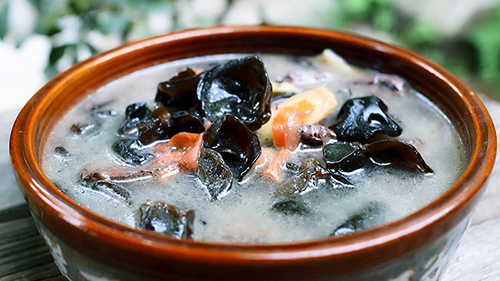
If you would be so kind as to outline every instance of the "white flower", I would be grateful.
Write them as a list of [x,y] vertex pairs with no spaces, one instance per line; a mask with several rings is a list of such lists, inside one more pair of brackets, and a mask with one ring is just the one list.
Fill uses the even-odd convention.
[[30,35],[24,42],[20,48],[16,48],[11,44],[0,41],[0,74],[0,83],[2,86],[2,95],[8,95],[9,99],[4,99],[0,106],[0,111],[12,109],[17,109],[23,106],[36,91],[45,83],[46,79],[44,72],[47,63],[50,50],[50,41],[47,36],[37,35]]
[[78,42],[79,38],[79,33],[83,26],[82,19],[75,15],[68,15],[58,19],[57,24],[61,31],[53,36],[54,44],[55,46],[59,46],[69,44],[74,44]]
[[16,43],[30,35],[33,31],[35,27],[38,17],[37,13],[33,6],[29,2],[25,0],[16,0],[12,1],[8,1],[4,3],[9,5],[8,17],[7,19],[8,33],[4,40],[8,42]]

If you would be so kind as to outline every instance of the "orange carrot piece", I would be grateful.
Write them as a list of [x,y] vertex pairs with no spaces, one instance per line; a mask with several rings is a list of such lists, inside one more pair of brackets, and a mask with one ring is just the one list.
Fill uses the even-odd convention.
[[302,125],[305,118],[313,112],[314,105],[304,99],[298,103],[291,106],[280,108],[274,120],[272,131],[273,142],[276,147],[284,147],[292,151],[298,146],[299,140],[299,130]]
[[259,157],[254,164],[254,168],[259,168],[257,167],[263,166],[267,164],[274,158],[276,154],[274,148],[264,147],[261,149],[261,153]]
[[289,150],[285,149],[280,149],[277,154],[266,169],[263,171],[263,175],[268,178],[272,180],[278,181],[282,181],[281,169],[284,164],[288,158],[290,154]]
[[161,142],[163,143],[159,143],[153,144],[155,145],[151,147],[151,152],[155,153],[156,154],[160,154],[165,152],[169,152],[171,150],[171,146],[168,145],[168,143],[165,143]]
[[196,140],[189,148],[184,151],[180,160],[179,163],[182,168],[189,170],[194,170],[198,168],[198,164],[197,160],[200,154],[201,147],[203,142],[203,134],[198,134],[198,136]]
[[180,132],[169,139],[168,144],[169,146],[174,147],[178,149],[184,150],[188,148],[194,144],[197,140],[200,134],[194,133]]
[[161,155],[159,155],[155,160],[154,158],[154,163],[162,165],[162,166],[171,164],[175,162],[179,162],[183,154],[183,152],[177,151],[172,151],[170,147],[169,149],[165,149]]
[[196,67],[189,67],[197,74],[198,74],[204,71],[204,69]]
[[173,163],[178,163],[180,167],[188,170],[192,170],[197,169],[198,165],[197,161],[203,141],[203,134],[185,133],[179,133],[170,139],[167,146],[162,145],[161,150],[162,154],[157,157],[154,161],[155,164],[163,166],[169,165]]

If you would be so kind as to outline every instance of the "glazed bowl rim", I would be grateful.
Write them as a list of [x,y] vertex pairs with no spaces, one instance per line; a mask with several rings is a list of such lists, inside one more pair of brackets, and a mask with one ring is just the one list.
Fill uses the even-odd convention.
[[[138,244],[145,249],[152,250],[159,255],[175,253],[180,256],[192,258],[210,258],[216,253],[220,260],[258,261],[265,260],[290,260],[314,258],[357,252],[372,247],[379,247],[387,243],[394,243],[402,237],[413,234],[440,221],[449,214],[457,211],[472,200],[484,184],[492,168],[496,150],[496,138],[492,121],[484,106],[472,90],[452,74],[440,66],[421,56],[400,47],[360,36],[336,31],[309,28],[268,26],[220,26],[216,27],[177,31],[127,43],[115,49],[95,55],[88,59],[78,63],[55,76],[34,95],[20,113],[13,127],[10,145],[11,159],[19,180],[30,195],[35,195],[64,222],[83,231],[114,243],[123,243],[124,247],[133,247]],[[476,115],[481,114],[481,120],[475,120],[475,125],[479,130],[474,140],[476,144],[468,165],[458,180],[442,195],[419,210],[403,218],[387,224],[348,235],[295,242],[264,244],[251,244],[177,240],[154,232],[137,229],[112,221],[82,207],[65,195],[46,178],[37,162],[34,146],[34,136],[39,116],[36,108],[43,106],[48,95],[59,90],[57,86],[80,70],[94,67],[107,60],[157,44],[170,40],[178,40],[195,36],[213,36],[230,32],[253,33],[259,32],[315,33],[327,36],[339,36],[370,48],[396,56],[408,56],[415,64],[441,79],[450,87],[455,89]]]

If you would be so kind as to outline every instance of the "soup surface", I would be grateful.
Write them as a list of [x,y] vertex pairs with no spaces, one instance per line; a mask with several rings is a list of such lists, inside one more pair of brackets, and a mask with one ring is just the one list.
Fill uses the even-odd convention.
[[[353,67],[328,49],[316,57],[296,57],[261,53],[257,57],[244,54],[232,54],[198,57],[165,63],[129,74],[101,87],[82,101],[63,118],[51,134],[45,151],[42,165],[45,173],[64,193],[83,206],[106,217],[127,225],[151,230],[182,238],[228,242],[261,243],[297,241],[350,233],[396,220],[417,210],[437,197],[453,184],[463,170],[464,160],[459,137],[447,118],[425,97],[400,78]],[[165,96],[180,83],[179,94],[186,96],[193,95],[191,88],[195,86],[194,103],[187,106],[185,100]],[[228,97],[224,83],[230,83],[241,92],[248,91],[249,96]],[[262,69],[265,75],[256,75],[255,81],[249,78]],[[184,94],[184,85],[192,92]]]

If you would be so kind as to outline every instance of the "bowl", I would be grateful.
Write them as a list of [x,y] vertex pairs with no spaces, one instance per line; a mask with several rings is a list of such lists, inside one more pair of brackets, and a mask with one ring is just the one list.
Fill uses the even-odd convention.
[[[351,34],[327,30],[292,27],[263,26],[219,27],[179,31],[131,42],[78,63],[53,78],[36,93],[21,111],[13,127],[10,144],[12,166],[39,231],[46,241],[61,273],[71,280],[350,280],[439,280],[469,222],[493,166],[496,150],[496,136],[492,121],[482,103],[470,88],[448,71],[425,58],[402,48]],[[463,142],[466,165],[458,180],[442,195],[416,212],[396,221],[352,234],[293,243],[253,244],[221,243],[174,239],[153,232],[132,228],[112,221],[80,206],[59,190],[44,174],[40,167],[43,150],[51,130],[67,111],[95,89],[123,75],[164,62],[201,55],[250,52],[281,53],[308,55],[320,53],[324,48],[330,48],[353,64],[401,76],[442,110],[456,127]]]

